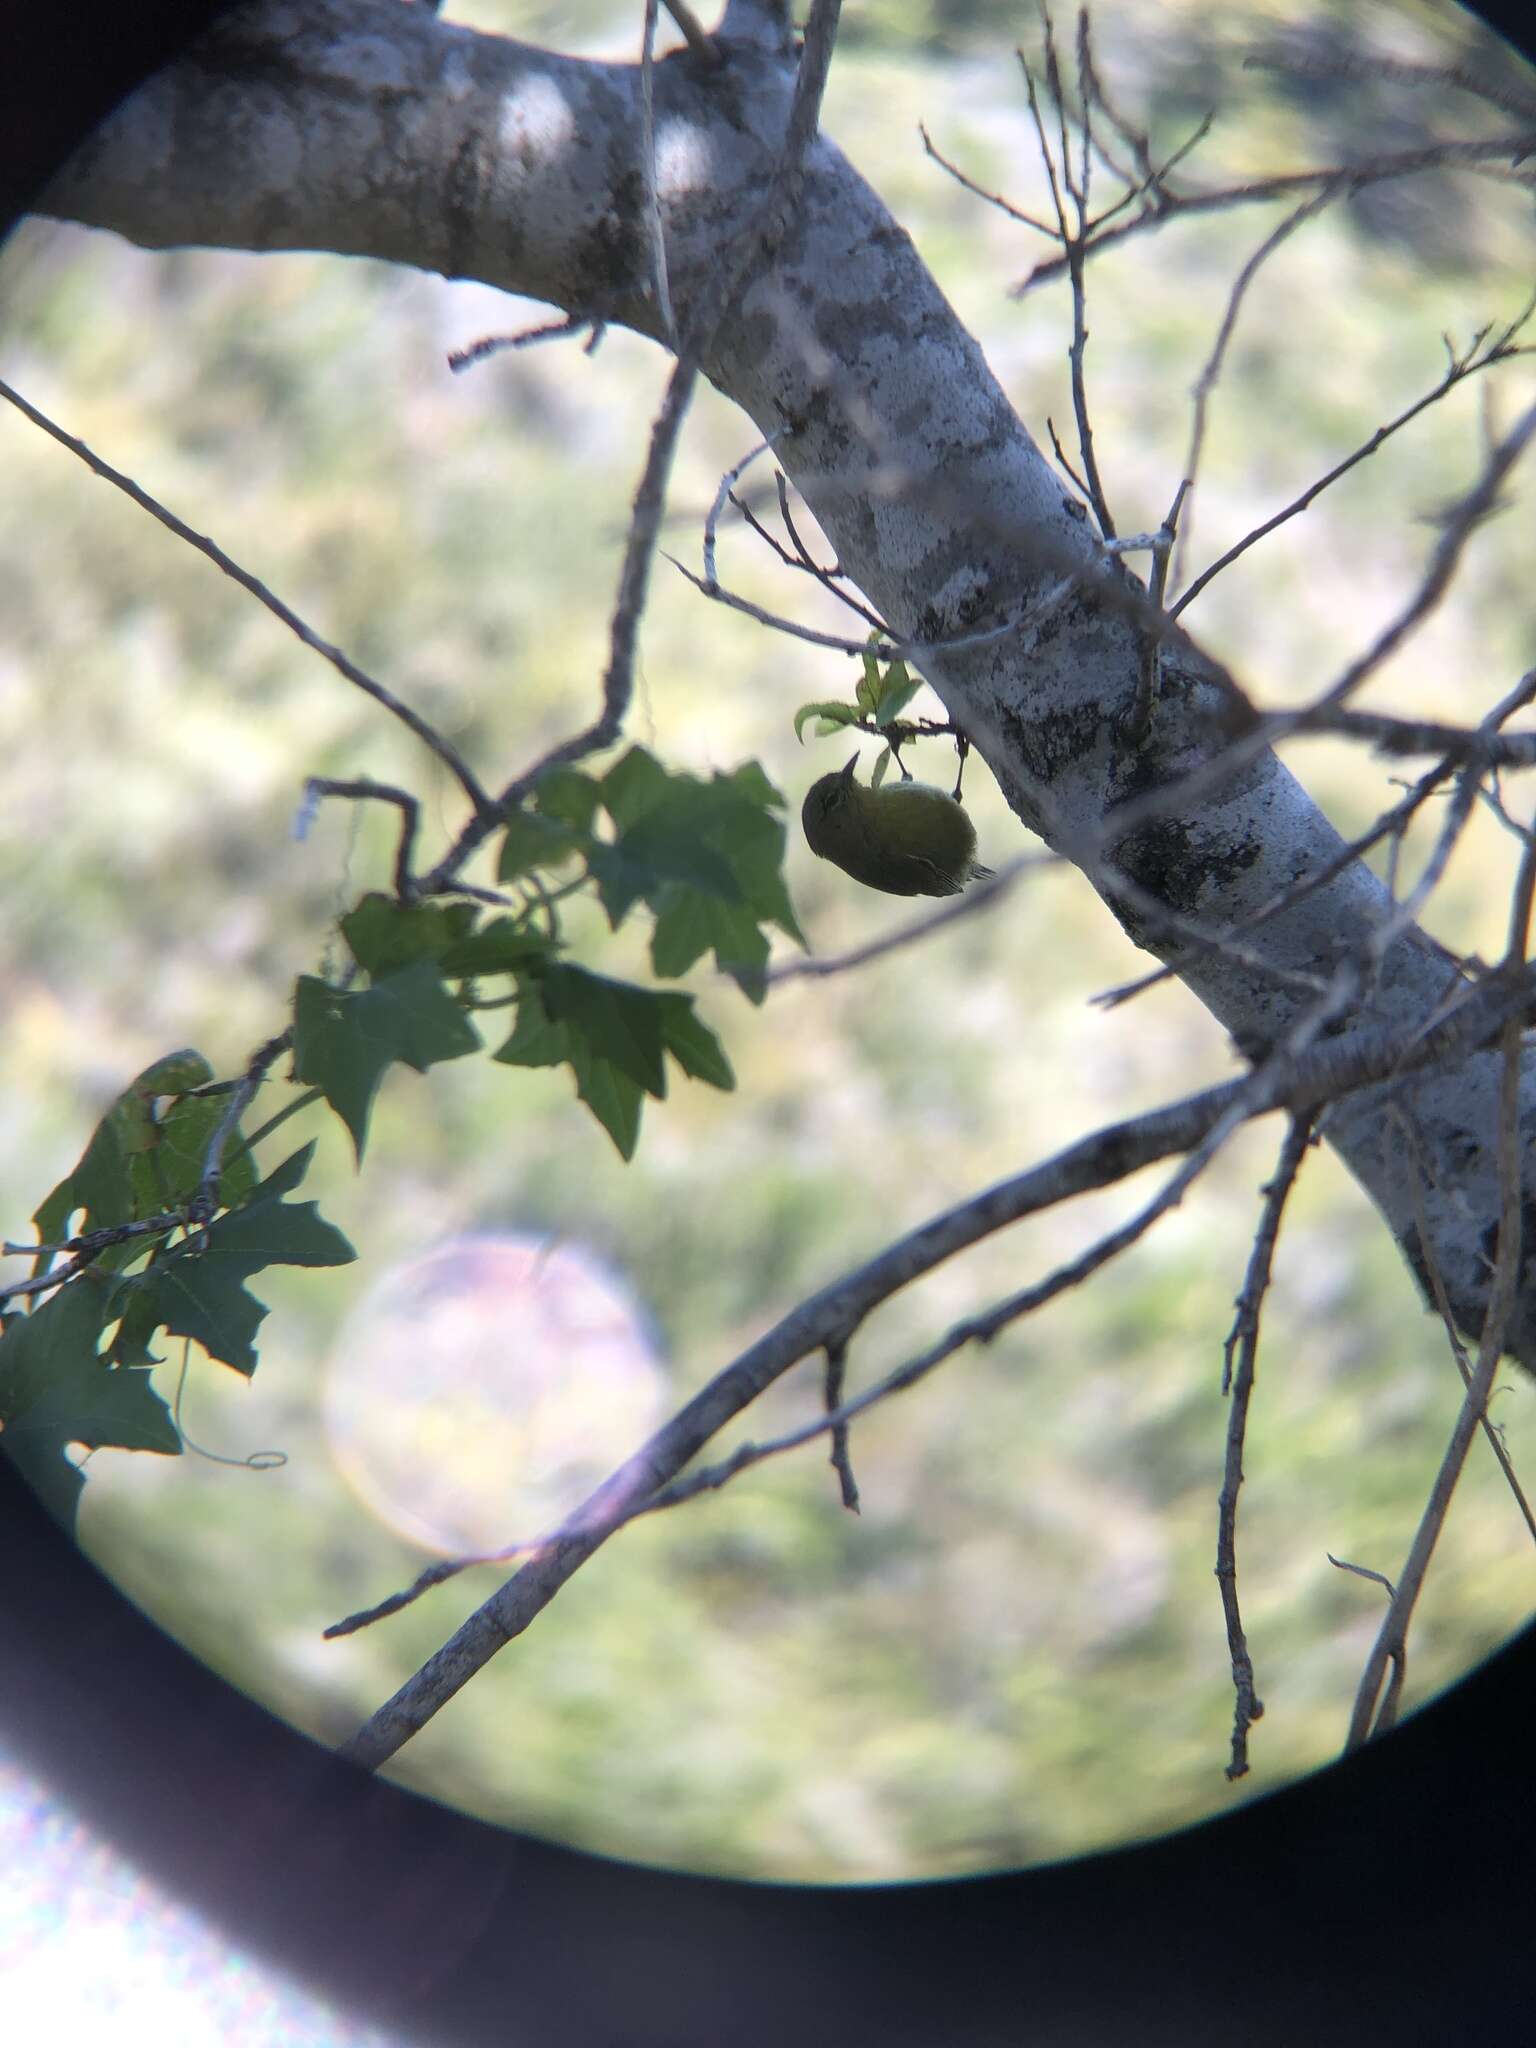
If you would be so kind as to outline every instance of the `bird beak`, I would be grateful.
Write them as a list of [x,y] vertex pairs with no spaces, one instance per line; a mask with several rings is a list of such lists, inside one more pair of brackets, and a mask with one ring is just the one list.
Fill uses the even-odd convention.
[[846,783],[852,783],[859,756],[855,755],[840,773],[839,779]]

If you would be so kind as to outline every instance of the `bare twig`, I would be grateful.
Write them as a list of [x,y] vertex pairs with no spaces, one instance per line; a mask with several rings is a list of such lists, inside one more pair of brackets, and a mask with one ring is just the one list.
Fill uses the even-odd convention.
[[1280,725],[1295,731],[1323,709],[1342,704],[1394,653],[1436,608],[1451,583],[1472,532],[1498,509],[1503,485],[1536,434],[1536,405],[1534,401],[1520,416],[1513,427],[1489,452],[1479,476],[1462,498],[1445,511],[1441,534],[1414,594],[1371,644],[1312,705],[1296,715],[1282,715]]
[[[830,1462],[839,1479],[840,1495],[842,1506],[855,1514],[860,1511],[859,1491],[852,1467],[848,1424],[844,1421],[832,1424]],[[847,1348],[846,1339],[833,1339],[825,1346],[824,1408],[829,1415],[838,1411],[843,1398]]]
[[999,194],[981,186],[938,150],[924,125],[919,123],[919,131],[926,154],[969,193],[1005,213],[1008,217],[1054,241],[1060,240],[1057,228],[1018,207]]
[[[1405,1666],[1407,1629],[1474,1435],[1484,1417],[1503,1350],[1507,1327],[1518,1293],[1523,1222],[1519,1104],[1521,1033],[1519,1018],[1511,1018],[1501,1031],[1502,1068],[1495,1138],[1502,1201],[1492,1282],[1477,1360],[1441,1464],[1382,1627],[1362,1675],[1346,1740],[1346,1754],[1393,1724],[1400,1685],[1378,1706],[1388,1663],[1400,1673]],[[1501,975],[1510,981],[1526,973],[1532,896],[1536,889],[1536,839],[1528,842],[1512,903],[1509,939]]]
[[716,539],[718,523],[728,501],[733,501],[734,486],[748,467],[762,455],[770,451],[774,443],[782,434],[776,433],[756,445],[722,477],[705,520],[703,546],[703,557],[706,582],[712,585],[716,583]]
[[[1065,104],[1049,14],[1043,10],[1047,79],[1058,110],[1059,179],[1036,89],[1033,72],[1022,51],[1016,53],[1023,73],[1029,109],[1057,220],[1057,236],[1063,247],[1072,290],[1073,331],[1069,354],[1071,386],[1080,457],[1087,493],[1103,538],[1112,539],[1116,530],[1097,463],[1086,386],[1086,348],[1088,336],[1082,254],[1086,235],[1086,193],[1073,184]],[[1067,199],[1073,202],[1073,220],[1068,219]]]
[[[1176,195],[1165,188],[1131,220],[1090,232],[1081,247],[1084,262],[1136,235],[1162,228],[1171,221],[1283,198],[1324,185],[1340,183],[1350,195],[1376,184],[1440,168],[1496,165],[1536,150],[1536,129],[1504,137],[1442,142],[1378,156],[1361,163],[1346,163],[1272,176],[1218,189]],[[1042,260],[1011,291],[1017,297],[1070,268],[1066,254]]]
[[510,350],[518,350],[549,340],[571,338],[587,329],[593,329],[582,351],[589,355],[594,353],[602,338],[605,322],[589,313],[572,313],[557,320],[542,323],[509,335],[487,336],[463,349],[452,351],[447,358],[448,368],[458,375],[494,354]]
[[[1307,706],[1257,716],[1236,738],[1176,779],[1131,799],[1114,811],[1095,836],[1100,844],[1111,835],[1121,839],[1142,824],[1205,798],[1215,789],[1228,784],[1266,750],[1302,730],[1353,695],[1374,672],[1413,635],[1444,597],[1474,529],[1498,507],[1500,488],[1536,433],[1535,401],[1489,452],[1473,487],[1444,514],[1442,533],[1413,592],[1368,648]],[[1082,845],[1074,844],[1071,857],[1079,862],[1092,856]],[[1170,637],[1179,630],[1171,619],[1165,626]],[[1124,600],[1128,612],[1136,609],[1129,595]]]
[[1438,753],[1446,764],[1459,763],[1486,771],[1494,769],[1527,769],[1536,766],[1536,730],[1509,734],[1485,731],[1483,727],[1464,728],[1437,722],[1348,710],[1322,710],[1297,730],[1301,733],[1329,734],[1368,741],[1376,753],[1392,756]]
[[222,1173],[224,1148],[272,1066],[293,1045],[293,1030],[288,1029],[265,1042],[251,1057],[241,1080],[236,1085],[207,1145],[199,1188],[188,1208],[188,1219],[194,1223],[206,1223],[215,1213],[219,1183]]
[[[1403,1135],[1409,1156],[1409,1185],[1419,1252],[1451,1354],[1465,1388],[1470,1382],[1472,1369],[1458,1330],[1435,1249],[1424,1201],[1424,1171],[1416,1132],[1400,1105],[1391,1105],[1397,1127]],[[1481,1420],[1482,1431],[1532,1539],[1536,1543],[1536,1518],[1515,1470],[1500,1432],[1486,1411]]]
[[306,803],[328,796],[364,801],[373,800],[395,805],[402,812],[402,824],[395,865],[395,885],[397,897],[404,903],[414,894],[411,860],[419,824],[420,801],[410,793],[396,786],[381,784],[367,778],[348,780],[311,777],[305,783]]
[[851,971],[905,947],[918,943],[938,929],[978,913],[1025,873],[1059,865],[1058,856],[1047,854],[1017,856],[986,879],[970,886],[960,895],[943,900],[938,906],[857,947],[840,954],[793,959],[769,970],[764,979],[767,985],[775,985],[799,979],[824,979]]
[[1273,1178],[1263,1190],[1264,1204],[1224,1355],[1223,1394],[1231,1394],[1223,1483],[1219,1498],[1216,1574],[1221,1591],[1235,1696],[1228,1780],[1234,1780],[1248,1772],[1248,1729],[1264,1712],[1255,1689],[1253,1667],[1241,1618],[1236,1571],[1236,1519],[1247,1419],[1255,1375],[1262,1305],[1269,1286],[1284,1208],[1312,1140],[1314,1115],[1304,1112],[1290,1119]]
[[186,1218],[182,1212],[167,1211],[133,1221],[101,1227],[56,1244],[5,1244],[0,1250],[3,1255],[29,1257],[71,1255],[65,1265],[27,1279],[0,1286],[0,1303],[23,1299],[55,1289],[76,1278],[109,1247],[143,1237],[163,1237],[185,1226]]
[[1415,86],[1431,86],[1462,91],[1490,106],[1525,123],[1536,125],[1536,101],[1523,94],[1510,92],[1459,67],[1412,63],[1379,55],[1359,56],[1333,50],[1324,58],[1282,51],[1253,52],[1244,58],[1244,69],[1280,72],[1296,78],[1321,77],[1331,81],[1392,82]]
[[[1218,381],[1244,300],[1257,272],[1286,240],[1339,196],[1340,187],[1333,185],[1324,187],[1289,213],[1251,254],[1233,282],[1213,346],[1194,388],[1191,433],[1177,500],[1184,513],[1185,527],[1177,527],[1178,512],[1171,513],[1164,523],[1179,532],[1178,553],[1183,554],[1187,535],[1188,501],[1193,496],[1203,450],[1210,399]],[[1072,272],[1075,292],[1079,272]],[[1175,565],[1174,582],[1178,579]]]
[[665,237],[656,178],[653,73],[658,0],[645,0],[640,80],[641,139],[640,146],[643,206],[651,264],[651,287],[656,302],[662,334],[669,347],[676,350],[677,336],[669,285]]
[[0,395],[105,481],[112,484],[184,542],[200,552],[233,581],[253,595],[305,645],[331,664],[342,676],[396,717],[447,767],[466,794],[477,816],[489,813],[492,800],[452,744],[391,691],[352,662],[341,650],[323,639],[258,578],[238,564],[213,541],[188,526],[128,476],[115,469],[26,400],[8,384],[0,380]]
[[732,492],[729,499],[752,532],[768,546],[788,568],[810,575],[828,594],[857,615],[873,630],[887,639],[894,638],[889,627],[880,615],[853,594],[842,571],[837,567],[825,568],[814,561],[796,527],[788,508],[786,480],[781,472],[776,472],[775,478],[781,514],[792,546],[786,547],[758,516],[747,499]]
[[1514,340],[1536,310],[1536,295],[1508,325],[1495,343],[1478,354],[1490,330],[1483,328],[1461,355],[1449,349],[1448,368],[1436,386],[1401,411],[1341,461],[1269,519],[1256,526],[1197,576],[1171,607],[1172,616],[1179,616],[1210,582],[1251,547],[1307,508],[1328,488],[1364,460],[1374,455],[1393,435],[1470,376],[1497,363],[1531,352],[1528,346],[1514,346]]
[[712,36],[704,29],[684,0],[663,0],[669,14],[682,34],[693,56],[712,69],[716,68],[725,60]]

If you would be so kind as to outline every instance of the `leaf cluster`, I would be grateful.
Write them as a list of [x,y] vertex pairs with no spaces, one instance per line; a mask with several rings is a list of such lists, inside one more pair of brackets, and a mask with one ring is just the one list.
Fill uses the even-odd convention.
[[925,685],[923,677],[913,674],[899,656],[882,663],[879,657],[880,636],[872,632],[862,656],[862,673],[852,700],[821,700],[801,705],[794,716],[795,736],[803,743],[805,725],[815,719],[814,737],[825,737],[850,729],[885,736],[887,743],[871,771],[871,786],[880,787],[894,761],[899,766],[899,748],[918,738],[949,731],[948,725],[903,720],[900,715]]
[[108,1108],[76,1165],[34,1212],[40,1247],[33,1278],[43,1279],[60,1247],[78,1246],[71,1274],[40,1307],[0,1318],[0,1444],[55,1514],[72,1526],[84,1481],[81,1469],[65,1452],[69,1443],[178,1454],[181,1434],[151,1380],[156,1336],[183,1337],[243,1375],[256,1368],[254,1339],[267,1310],[244,1283],[270,1265],[331,1266],[351,1261],[352,1247],[310,1204],[287,1201],[308,1170],[313,1142],[292,1155],[260,1181],[249,1148],[234,1130],[225,1138],[214,1200],[219,1213],[203,1227],[187,1220],[225,1109],[206,1059],[188,1049],[153,1063]]
[[506,906],[367,894],[339,922],[351,963],[340,977],[299,976],[286,1037],[299,1094],[248,1138],[229,1116],[232,1088],[254,1093],[264,1062],[238,1082],[219,1081],[201,1053],[178,1051],[144,1070],[106,1111],[75,1167],[37,1208],[33,1278],[0,1295],[19,1307],[0,1321],[0,1443],[62,1520],[73,1522],[84,1478],[67,1444],[179,1453],[181,1431],[149,1379],[160,1342],[179,1337],[247,1377],[257,1366],[255,1338],[267,1310],[245,1284],[268,1265],[341,1265],[355,1253],[313,1205],[288,1201],[310,1164],[313,1140],[260,1179],[253,1149],[294,1111],[322,1100],[345,1127],[360,1165],[380,1084],[396,1064],[419,1073],[482,1048],[475,1016],[510,1010],[513,1027],[492,1058],[509,1067],[569,1067],[577,1093],[627,1161],[637,1149],[644,1099],[666,1097],[669,1064],[721,1091],[736,1085],[724,1048],[687,993],[618,980],[567,959],[558,906],[577,890],[593,893],[615,932],[638,911],[651,915],[650,957],[657,976],[675,980],[708,955],[756,1003],[765,993],[770,924],[804,944],[783,879],[783,799],[755,761],[707,779],[670,770],[636,745],[599,777],[566,765],[548,771],[499,829],[498,870]]
[[[651,913],[650,957],[657,976],[672,979],[689,972],[707,953],[754,1003],[764,999],[770,924],[804,944],[782,876],[785,835],[782,798],[755,761],[707,779],[668,770],[641,746],[632,746],[601,778],[561,766],[541,777],[531,806],[515,812],[502,836],[497,870],[502,883],[531,883],[535,892],[528,921],[503,920],[490,929],[521,950],[500,969],[511,974],[517,1009],[516,1029],[494,1057],[510,1065],[571,1067],[580,1096],[627,1160],[635,1152],[644,1097],[665,1098],[667,1054],[691,1077],[728,1090],[735,1080],[718,1038],[694,1012],[692,997],[612,980],[558,958],[558,923],[539,914],[552,902],[542,872],[578,859],[614,931],[642,906]],[[543,942],[527,943],[534,926],[547,934]]]

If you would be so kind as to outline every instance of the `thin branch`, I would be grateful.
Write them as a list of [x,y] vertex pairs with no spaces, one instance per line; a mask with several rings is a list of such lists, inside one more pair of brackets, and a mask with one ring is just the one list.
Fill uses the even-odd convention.
[[186,1216],[178,1211],[167,1211],[133,1221],[101,1227],[56,1244],[13,1244],[7,1241],[0,1249],[0,1255],[32,1258],[70,1254],[67,1265],[0,1287],[0,1303],[23,1299],[59,1288],[82,1273],[109,1247],[143,1237],[162,1237],[186,1226]]
[[789,503],[787,478],[782,470],[776,470],[775,483],[780,514],[796,556],[809,572],[819,577],[842,577],[841,567],[835,564],[832,570],[822,571],[814,561],[796,526]]
[[718,68],[725,60],[713,37],[705,30],[683,0],[663,0],[668,13],[683,36],[691,53],[710,69]]
[[275,1061],[292,1047],[294,1034],[290,1028],[268,1040],[252,1054],[242,1078],[231,1091],[229,1100],[207,1144],[199,1187],[187,1210],[188,1220],[195,1224],[205,1224],[211,1219],[218,1205],[218,1189],[223,1169],[224,1148]]
[[[1120,805],[1090,839],[1101,848],[1112,832],[1117,840],[1176,809],[1206,799],[1214,789],[1228,784],[1271,747],[1294,735],[1351,695],[1404,644],[1438,605],[1454,576],[1473,530],[1499,506],[1499,489],[1536,433],[1536,401],[1489,453],[1474,485],[1444,516],[1443,529],[1417,587],[1369,648],[1312,702],[1295,710],[1258,715],[1222,750],[1203,759],[1184,774]],[[1081,866],[1093,857],[1087,840],[1074,843],[1070,856]],[[1164,627],[1169,637],[1180,631],[1170,619]],[[1126,610],[1135,609],[1127,595]]]
[[645,0],[640,79],[642,201],[651,265],[651,283],[663,339],[676,352],[677,334],[669,288],[665,235],[656,180],[654,108],[654,48],[658,0]]
[[[1025,81],[1028,104],[1057,219],[1057,237],[1063,246],[1072,289],[1073,334],[1069,352],[1070,380],[1081,462],[1090,502],[1104,540],[1113,539],[1116,529],[1098,467],[1086,388],[1086,348],[1088,336],[1082,254],[1086,230],[1084,204],[1072,186],[1064,101],[1050,18],[1042,7],[1046,34],[1047,81],[1058,106],[1061,179],[1057,175],[1031,68],[1021,50],[1016,53]],[[1062,185],[1075,204],[1076,225],[1069,223]]]
[[512,810],[525,801],[544,774],[554,767],[578,761],[612,744],[621,732],[633,689],[634,660],[653,558],[665,507],[666,484],[697,377],[697,361],[690,350],[677,361],[652,429],[646,461],[634,500],[610,632],[610,650],[602,685],[602,707],[596,719],[575,735],[549,749],[504,788],[491,811],[477,815],[466,824],[441,862],[419,885],[423,894],[439,893],[453,883],[458,871]]
[[[675,557],[664,553],[663,558],[705,596],[774,630],[813,645],[857,657],[867,651],[867,640],[829,633],[768,610],[693,571]],[[915,655],[916,649],[894,638],[889,644],[874,650],[881,661]]]
[[[1410,1159],[1409,1185],[1419,1252],[1451,1354],[1464,1387],[1470,1384],[1472,1369],[1458,1331],[1435,1249],[1424,1200],[1425,1172],[1416,1133],[1400,1105],[1392,1104],[1392,1114],[1407,1143]],[[1536,1543],[1536,1518],[1515,1470],[1500,1432],[1486,1411],[1481,1422],[1483,1433],[1532,1539]]]
[[1244,58],[1243,69],[1276,72],[1298,78],[1320,77],[1330,81],[1388,82],[1459,90],[1522,122],[1536,124],[1536,101],[1526,95],[1510,92],[1459,67],[1412,63],[1376,55],[1357,57],[1340,51],[1321,59],[1279,51],[1253,53]]
[[582,352],[592,355],[602,340],[605,324],[601,319],[590,313],[571,313],[559,319],[541,323],[509,335],[486,336],[465,348],[450,352],[447,358],[448,368],[455,374],[460,374],[494,354],[510,350],[519,350],[549,340],[572,338],[590,327],[592,331]]
[[1241,1619],[1236,1570],[1236,1520],[1247,1419],[1255,1376],[1262,1305],[1269,1286],[1283,1211],[1311,1143],[1315,1118],[1311,1112],[1291,1117],[1273,1177],[1264,1190],[1264,1204],[1224,1355],[1223,1393],[1230,1396],[1223,1483],[1219,1497],[1216,1574],[1221,1592],[1235,1697],[1228,1780],[1234,1780],[1248,1772],[1248,1729],[1265,1711],[1255,1689],[1252,1661]]
[[[1437,143],[1377,157],[1362,163],[1344,163],[1269,177],[1219,189],[1180,195],[1160,189],[1156,200],[1130,221],[1089,233],[1081,249],[1084,262],[1138,234],[1159,229],[1175,220],[1283,198],[1322,185],[1339,183],[1350,196],[1374,184],[1444,167],[1493,165],[1536,152],[1535,130],[1502,137]],[[1010,292],[1017,298],[1069,268],[1066,254],[1040,261]]]
[[[831,1413],[763,1443],[745,1443],[720,1463],[686,1475],[659,1490],[642,1512],[672,1506],[707,1491],[716,1490],[750,1467],[797,1448],[914,1385],[958,1351],[973,1342],[991,1343],[1008,1325],[1082,1283],[1141,1238],[1158,1219],[1177,1204],[1235,1129],[1255,1113],[1254,1103],[1270,1101],[1275,1077],[1308,1063],[1297,1057],[1303,1045],[1316,1039],[1348,997],[1349,986],[1341,970],[1335,1002],[1320,1005],[1291,1032],[1288,1043],[1236,1087],[1225,1109],[1205,1130],[1180,1167],[1143,1208],[1072,1261],[1011,1297],[957,1324],[937,1342]],[[1294,1121],[1310,1124],[1325,1098],[1298,1100],[1293,1092],[1289,1099]],[[1420,1063],[1411,1053],[1392,1073],[1395,1079]],[[1506,1044],[1511,1031],[1518,1045],[1519,1019],[1504,1026]],[[1507,988],[1533,981],[1527,969]],[[1341,1085],[1326,1098],[1349,1091]]]
[[[1501,1201],[1493,1275],[1476,1367],[1467,1383],[1462,1405],[1397,1587],[1360,1682],[1346,1742],[1346,1754],[1391,1725],[1397,1705],[1396,1688],[1381,1708],[1377,1706],[1388,1662],[1400,1674],[1405,1667],[1407,1629],[1475,1432],[1485,1416],[1519,1289],[1523,1220],[1519,1108],[1522,1042],[1521,1021],[1515,1016],[1501,1030],[1501,1077],[1495,1138]],[[1499,975],[1509,983],[1528,973],[1529,927],[1536,886],[1536,837],[1527,843],[1512,901],[1508,944]]]
[[840,19],[841,0],[814,0],[804,29],[795,91],[787,128],[779,177],[788,185],[797,182],[805,154],[816,133]]
[[[852,1467],[848,1423],[844,1421],[832,1424],[830,1462],[838,1477],[841,1503],[849,1512],[860,1512],[859,1490]],[[829,1416],[838,1411],[842,1402],[846,1368],[847,1339],[828,1341],[824,1377],[824,1408]]]
[[926,127],[920,123],[919,131],[926,154],[967,192],[1005,213],[1008,217],[1054,241],[1059,240],[1058,231],[1046,222],[1019,208],[999,194],[981,186],[941,153],[933,142]]
[[781,514],[792,545],[787,548],[758,516],[747,498],[731,492],[730,501],[751,531],[771,549],[786,567],[811,576],[828,594],[865,621],[870,628],[887,639],[894,639],[890,627],[878,614],[853,594],[842,571],[838,567],[825,568],[815,562],[798,532],[788,508],[786,481],[782,472],[775,472],[775,478]]
[[1046,424],[1054,455],[1059,465],[1072,483],[1085,499],[1089,496],[1089,487],[1068,456],[1055,426],[1054,419],[1048,416]]
[[1327,691],[1299,714],[1283,714],[1278,723],[1285,730],[1298,730],[1322,709],[1341,704],[1394,653],[1436,608],[1451,583],[1473,531],[1499,508],[1499,495],[1505,481],[1536,434],[1536,404],[1530,404],[1507,435],[1490,450],[1481,473],[1469,491],[1445,512],[1443,529],[1418,586],[1409,601]]
[[[1521,1195],[1518,1144],[1518,1112],[1521,1034],[1519,1023],[1512,1020],[1503,1033],[1498,1143],[1502,1205],[1493,1281],[1476,1367],[1467,1385],[1463,1402],[1397,1587],[1359,1684],[1345,1745],[1346,1755],[1393,1725],[1406,1667],[1407,1630],[1473,1437],[1484,1416],[1503,1352],[1505,1332],[1517,1295],[1521,1229]],[[1394,1668],[1395,1681],[1384,1702],[1380,1698],[1388,1664]]]
[[943,900],[938,906],[857,947],[840,954],[824,956],[811,955],[791,960],[769,970],[764,977],[765,985],[775,985],[800,979],[820,980],[849,972],[898,950],[919,943],[936,930],[976,914],[1011,887],[1023,873],[1059,866],[1059,856],[1050,853],[1019,855],[986,878],[971,885],[960,895]]
[[723,475],[705,519],[703,546],[703,558],[706,582],[711,584],[717,583],[715,567],[718,523],[728,501],[733,501],[734,486],[748,467],[763,454],[767,453],[782,435],[781,431],[756,444],[742,459]]
[[1399,430],[1437,402],[1464,379],[1499,362],[1532,352],[1530,348],[1511,345],[1536,310],[1536,294],[1521,312],[1508,326],[1498,341],[1480,356],[1476,353],[1490,330],[1479,332],[1462,357],[1451,353],[1448,369],[1437,385],[1379,428],[1369,438],[1271,518],[1259,524],[1199,574],[1171,607],[1172,616],[1178,616],[1213,579],[1255,544],[1308,508],[1322,493],[1360,463],[1372,456]]
[[0,396],[85,464],[94,474],[116,487],[180,539],[198,551],[275,615],[301,642],[330,663],[347,680],[400,720],[452,773],[478,815],[489,809],[491,800],[453,745],[386,687],[357,666],[341,650],[320,637],[258,578],[242,567],[209,538],[188,526],[134,481],[111,466],[31,404],[11,386],[0,379]]
[[[1326,186],[1287,215],[1253,251],[1234,279],[1212,349],[1194,388],[1191,434],[1179,489],[1179,502],[1186,514],[1186,529],[1180,533],[1179,554],[1186,544],[1188,503],[1194,492],[1203,451],[1211,395],[1219,379],[1244,300],[1258,272],[1287,239],[1339,197],[1339,186]],[[1165,523],[1173,528],[1175,515],[1171,514]],[[1175,565],[1173,582],[1179,579]]]
[[395,864],[395,890],[400,902],[408,901],[415,892],[411,871],[411,860],[419,824],[420,805],[416,796],[396,786],[382,784],[367,778],[344,780],[310,776],[305,783],[305,810],[327,796],[363,801],[382,801],[396,806],[402,812],[402,823]]
[[1457,763],[1487,771],[1497,768],[1512,770],[1536,768],[1536,730],[1505,734],[1485,732],[1482,727],[1464,728],[1437,722],[1348,710],[1322,710],[1298,729],[1298,734],[1336,735],[1368,741],[1376,753],[1392,757],[1437,753],[1446,765]]

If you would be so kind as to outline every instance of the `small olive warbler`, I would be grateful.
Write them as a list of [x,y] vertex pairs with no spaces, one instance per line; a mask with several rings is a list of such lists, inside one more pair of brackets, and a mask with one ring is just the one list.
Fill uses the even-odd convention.
[[960,893],[968,882],[988,878],[993,871],[975,861],[976,832],[961,803],[935,786],[908,779],[876,788],[855,781],[856,756],[842,771],[825,775],[811,786],[802,806],[802,826],[810,849],[868,887],[900,895],[948,896]]

